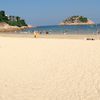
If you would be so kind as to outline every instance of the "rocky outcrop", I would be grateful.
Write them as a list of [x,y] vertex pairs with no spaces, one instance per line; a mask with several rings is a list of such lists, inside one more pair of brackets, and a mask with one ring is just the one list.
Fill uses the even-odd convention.
[[0,32],[5,32],[16,31],[25,29],[30,28],[32,28],[32,26],[24,26],[20,27],[16,26],[11,26],[8,24],[4,22],[2,23],[0,23]]

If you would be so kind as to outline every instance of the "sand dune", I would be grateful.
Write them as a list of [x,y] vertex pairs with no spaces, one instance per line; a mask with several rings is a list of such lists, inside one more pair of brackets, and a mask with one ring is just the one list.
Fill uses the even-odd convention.
[[99,100],[100,98],[100,42],[99,40],[91,41],[71,39],[45,39],[23,38],[0,37],[0,100]]

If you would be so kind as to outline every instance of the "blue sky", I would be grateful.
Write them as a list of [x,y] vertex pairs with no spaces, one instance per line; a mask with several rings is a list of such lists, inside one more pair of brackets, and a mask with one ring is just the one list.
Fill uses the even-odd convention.
[[15,15],[15,16],[17,15],[23,18],[27,21],[28,24],[37,25],[52,25],[59,24],[59,22],[61,22],[64,18],[74,15],[82,15],[87,17],[93,20],[94,22],[99,23],[100,23],[100,0],[0,0],[0,10],[5,10],[8,15]]

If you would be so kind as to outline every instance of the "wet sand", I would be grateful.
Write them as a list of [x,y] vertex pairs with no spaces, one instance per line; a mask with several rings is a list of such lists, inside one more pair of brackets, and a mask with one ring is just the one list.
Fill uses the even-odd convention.
[[[59,33],[61,34],[55,34],[51,33],[53,34],[47,34],[49,35],[43,34],[41,34],[37,35],[37,38],[41,38],[54,39],[80,39],[93,38],[97,40],[100,40],[100,34],[64,34],[66,35]],[[32,33],[25,33],[21,32],[23,33],[13,32],[8,32],[6,33],[5,31],[4,33],[0,33],[0,36],[3,37],[12,37],[17,38],[15,37],[19,38],[17,37],[22,38],[34,38],[34,34]]]

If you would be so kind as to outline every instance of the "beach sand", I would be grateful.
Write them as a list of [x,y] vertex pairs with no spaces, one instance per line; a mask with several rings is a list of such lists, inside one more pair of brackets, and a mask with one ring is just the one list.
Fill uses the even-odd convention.
[[[100,40],[100,34],[81,34],[83,33],[79,34],[65,34],[59,33],[57,34],[53,33],[55,34],[52,33],[51,35],[51,33],[47,35],[45,34],[39,34],[38,33],[37,38],[41,38],[54,39],[80,39],[93,38],[97,40]],[[26,38],[34,38],[34,34],[32,33],[26,33],[20,32],[22,33],[18,32],[20,33],[16,32],[3,32],[5,33],[0,33],[0,36],[3,37],[13,37]]]
[[0,38],[0,100],[99,100],[100,98],[100,40],[90,41],[89,41],[82,39],[56,39],[38,38],[40,39],[31,38],[13,37],[15,38],[2,36]]

